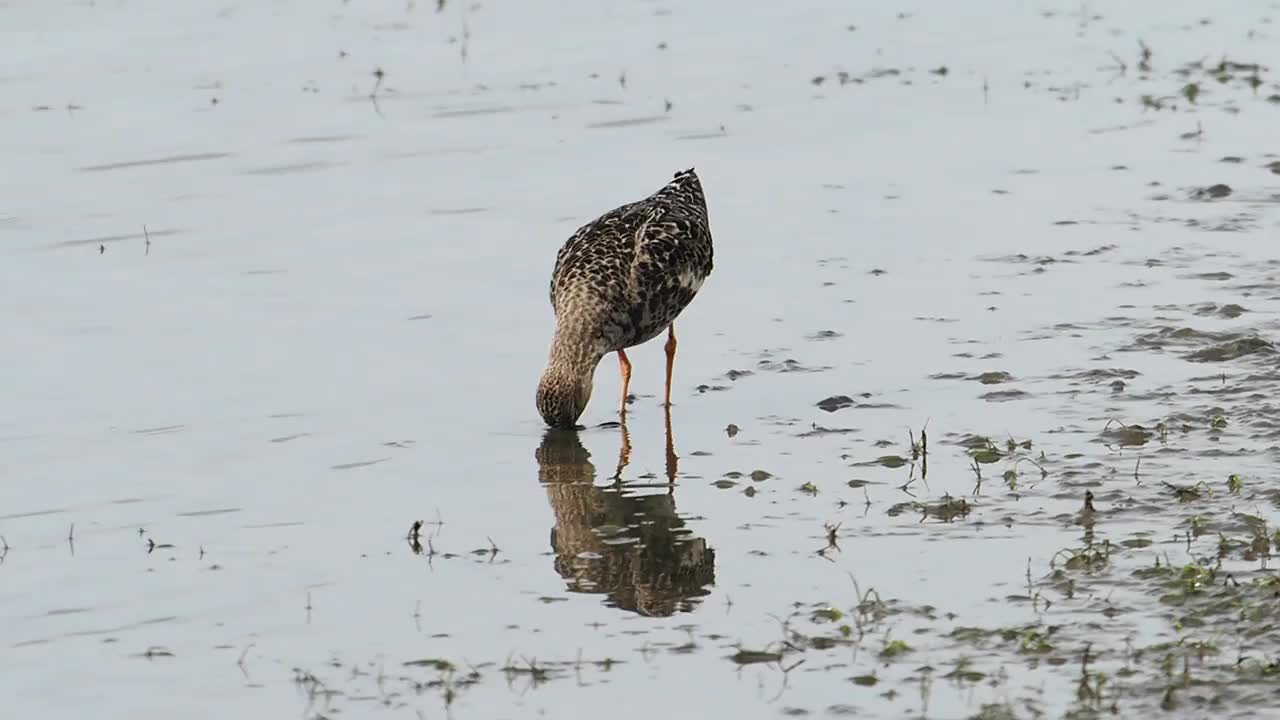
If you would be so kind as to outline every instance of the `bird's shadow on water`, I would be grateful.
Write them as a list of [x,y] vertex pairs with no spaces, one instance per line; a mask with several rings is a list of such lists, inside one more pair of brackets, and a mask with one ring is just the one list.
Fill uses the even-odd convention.
[[571,592],[606,595],[605,605],[648,616],[664,616],[690,611],[708,594],[715,580],[714,567],[715,553],[704,538],[695,536],[676,511],[675,486],[678,459],[674,453],[669,412],[666,418],[666,482],[626,482],[622,476],[630,460],[632,446],[625,420],[618,425],[622,441],[616,470],[608,485],[595,485],[596,470],[577,430],[548,430],[536,452],[538,480],[544,487],[556,521],[549,534],[556,572],[565,579]]

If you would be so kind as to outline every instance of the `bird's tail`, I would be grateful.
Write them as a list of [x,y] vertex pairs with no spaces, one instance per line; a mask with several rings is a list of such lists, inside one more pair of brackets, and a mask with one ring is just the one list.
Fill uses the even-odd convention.
[[655,194],[660,199],[667,199],[673,204],[703,208],[705,213],[705,199],[700,181],[694,169],[690,168],[675,173],[672,180]]

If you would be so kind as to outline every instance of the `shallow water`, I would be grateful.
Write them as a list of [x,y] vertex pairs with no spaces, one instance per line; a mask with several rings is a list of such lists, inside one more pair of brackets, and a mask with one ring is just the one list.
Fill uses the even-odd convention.
[[[16,715],[146,717],[197,706],[209,714],[693,717],[785,714],[946,717],[1179,713],[1247,716],[1274,691],[1269,557],[1278,501],[1267,485],[1277,450],[1275,315],[1280,279],[1270,246],[1278,224],[1274,5],[1240,4],[1223,11],[1170,3],[853,5],[681,6],[573,3],[555,11],[518,3],[276,3],[269,6],[105,2],[0,6],[5,174],[0,179],[0,307],[10,346],[1,433],[0,688]],[[717,246],[716,271],[682,319],[670,432],[661,407],[662,343],[637,348],[626,440],[614,422],[615,361],[605,358],[581,434],[544,434],[531,400],[552,327],[545,286],[556,249],[576,226],[692,165],[705,182]],[[926,427],[928,472],[910,450]],[[1079,516],[1087,489],[1098,511]]]

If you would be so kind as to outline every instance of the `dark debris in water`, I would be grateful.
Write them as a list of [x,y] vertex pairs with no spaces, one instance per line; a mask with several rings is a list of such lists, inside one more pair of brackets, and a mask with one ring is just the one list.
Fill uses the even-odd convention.
[[[1146,227],[1164,225],[1173,225],[1203,232],[1248,232],[1256,230],[1261,226],[1260,214],[1251,208],[1214,216],[1202,216],[1184,217],[1169,215],[1149,215],[1134,211],[1130,211],[1128,222],[1131,228],[1138,229]],[[1147,267],[1154,267],[1163,264],[1157,260],[1148,260]],[[1158,195],[1150,198],[1154,200],[1164,200],[1171,199],[1166,195]]]
[[1123,349],[1128,351],[1147,350],[1160,350],[1175,348],[1187,350],[1186,359],[1195,362],[1225,362],[1249,356],[1271,356],[1276,352],[1272,343],[1255,335],[1241,333],[1204,331],[1186,327],[1165,326],[1138,336],[1131,345]]
[[1078,256],[1085,257],[1095,257],[1115,251],[1119,247],[1114,244],[1106,244],[1084,251],[1071,250],[1065,252],[1063,256],[1072,257]]
[[[833,395],[819,401],[815,404],[819,409],[830,413],[847,408],[862,409],[890,409],[898,407],[892,404],[863,402],[847,395]],[[863,393],[857,397],[867,399],[873,396],[869,393]]]
[[971,377],[968,379],[976,381],[984,385],[1001,384],[1014,381],[1013,375],[1003,371],[989,371]]
[[[1033,265],[1042,267],[1065,262],[1067,263],[1076,262],[1073,260],[1061,260],[1051,256],[1043,255],[1035,256],[1022,253],[1016,253],[1016,254],[979,258],[983,261],[991,262],[1024,265]],[[1060,222],[1054,224],[1063,224]]]
[[1106,427],[1101,434],[1102,440],[1108,444],[1122,447],[1127,446],[1135,447],[1144,445],[1156,435],[1155,431],[1147,429],[1141,425],[1126,425],[1119,423],[1113,423],[1109,421]]
[[818,402],[817,407],[827,412],[834,412],[838,410],[853,406],[855,402],[852,397],[845,395],[834,395],[826,398]]
[[1193,188],[1188,194],[1191,200],[1215,200],[1229,197],[1232,193],[1232,187],[1222,183],[1218,183],[1209,186]]
[[887,514],[892,517],[903,515],[920,515],[920,521],[933,520],[948,523],[967,517],[973,509],[973,503],[962,497],[944,496],[941,500],[935,503],[926,503],[913,500],[894,504],[888,509]]
[[856,428],[844,427],[827,427],[813,424],[809,430],[799,433],[797,437],[814,437],[830,435],[847,434],[859,432]]

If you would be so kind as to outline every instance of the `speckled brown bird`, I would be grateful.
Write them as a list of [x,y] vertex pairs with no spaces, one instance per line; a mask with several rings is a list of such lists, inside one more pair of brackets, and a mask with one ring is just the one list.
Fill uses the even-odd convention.
[[669,408],[676,341],[673,322],[689,304],[713,269],[713,246],[703,188],[693,169],[677,172],[671,181],[647,198],[615,208],[578,229],[559,250],[550,283],[550,300],[556,316],[556,328],[546,368],[537,387],[536,405],[546,424],[556,428],[574,429],[591,396],[594,371],[604,355],[617,352],[622,384],[620,413],[625,415],[631,367],[624,349],[644,343],[667,329],[665,406]]

